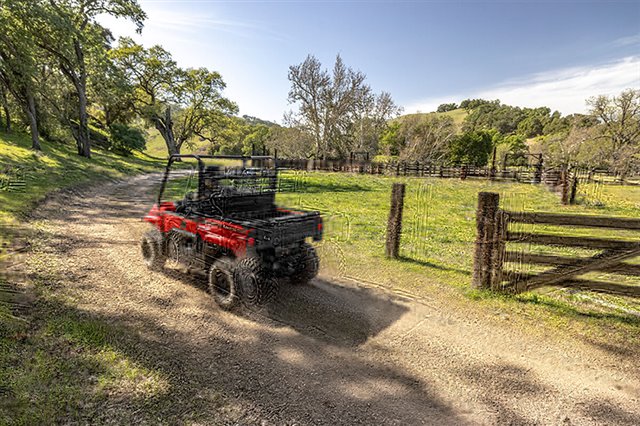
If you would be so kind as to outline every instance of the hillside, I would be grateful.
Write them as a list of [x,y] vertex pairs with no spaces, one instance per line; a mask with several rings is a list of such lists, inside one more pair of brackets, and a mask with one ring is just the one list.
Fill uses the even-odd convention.
[[461,127],[465,119],[468,114],[467,109],[459,108],[454,110],[442,113],[437,112],[423,113],[406,114],[396,118],[395,120],[402,121],[410,117],[423,116],[429,115],[444,116],[448,116],[453,118],[454,122],[458,128],[462,128]]
[[[13,228],[21,214],[30,210],[34,204],[41,200],[49,193],[56,190],[104,180],[115,180],[131,175],[159,170],[162,163],[144,154],[136,153],[129,157],[124,157],[98,149],[93,150],[91,160],[78,156],[75,147],[70,144],[42,143],[43,152],[35,152],[30,149],[31,144],[29,136],[17,133],[8,134],[0,132],[0,206],[0,227]],[[2,232],[0,237],[0,241],[8,234]]]
[[[154,129],[148,129],[147,131],[146,146],[145,153],[152,157],[160,159],[165,159],[168,157],[166,144],[159,132]],[[181,150],[181,154],[190,154],[199,151],[200,153],[207,152],[209,144],[209,141],[201,141],[195,137],[192,142],[192,147],[184,145]]]

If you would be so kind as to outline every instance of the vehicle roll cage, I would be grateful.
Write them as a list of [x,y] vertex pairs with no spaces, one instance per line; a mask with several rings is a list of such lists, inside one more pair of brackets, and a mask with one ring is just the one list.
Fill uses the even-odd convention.
[[[172,154],[169,158],[161,184],[157,199],[157,205],[160,206],[161,201],[166,185],[171,167],[172,164],[177,161],[182,159],[189,158],[195,159],[198,163],[198,189],[199,193],[203,193],[205,188],[204,183],[204,177],[205,165],[203,159],[223,159],[238,160],[242,161],[242,165],[243,169],[246,168],[247,161],[258,160],[274,160],[274,169],[277,174],[277,157],[264,155],[252,155],[248,156],[244,155],[209,155],[187,154]],[[238,176],[233,176],[237,178]]]

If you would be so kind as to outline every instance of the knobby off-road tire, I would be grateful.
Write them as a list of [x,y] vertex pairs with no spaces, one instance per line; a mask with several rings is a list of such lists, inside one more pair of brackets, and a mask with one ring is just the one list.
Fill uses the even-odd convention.
[[263,266],[261,259],[254,257],[249,257],[241,260],[235,265],[233,276],[239,292],[242,302],[249,306],[265,304],[272,300],[276,295],[278,288],[278,282],[272,275],[270,271]]
[[231,310],[237,306],[240,300],[237,286],[233,276],[234,264],[234,260],[230,258],[222,258],[213,263],[208,272],[208,280],[209,292],[219,307],[225,310]]
[[309,281],[317,276],[319,269],[319,258],[314,247],[307,243],[302,243],[300,254],[296,263],[296,271],[290,278],[291,283],[295,285],[305,285],[309,283]]
[[144,262],[150,270],[158,271],[162,270],[167,259],[163,249],[163,237],[159,230],[153,229],[144,234],[141,241],[141,249]]

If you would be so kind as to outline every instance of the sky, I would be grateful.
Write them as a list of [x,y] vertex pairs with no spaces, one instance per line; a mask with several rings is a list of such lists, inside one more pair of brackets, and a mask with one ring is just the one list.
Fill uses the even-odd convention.
[[585,99],[598,94],[615,95],[627,88],[640,89],[640,1],[394,1],[272,1],[138,0],[148,17],[141,35],[136,35],[133,23],[108,17],[99,18],[117,36],[130,36],[147,47],[158,44],[168,49],[181,67],[204,67],[220,72],[227,85],[225,95],[239,105],[240,113],[281,123],[285,112],[294,108],[287,100],[290,84],[287,78],[289,66],[300,63],[311,53],[330,69],[338,53],[347,65],[367,74],[367,81],[375,92],[388,91],[406,113],[434,111],[440,103],[457,102],[467,98],[499,99],[504,103],[526,107],[548,106],[565,114],[586,111]]

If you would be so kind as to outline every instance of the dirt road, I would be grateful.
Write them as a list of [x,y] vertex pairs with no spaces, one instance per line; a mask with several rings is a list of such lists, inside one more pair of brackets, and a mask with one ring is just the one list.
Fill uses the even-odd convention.
[[143,400],[125,392],[111,396],[101,407],[86,407],[79,417],[95,423],[131,424],[135,422],[181,424],[344,424],[348,425],[473,424],[640,424],[640,365],[637,358],[572,340],[537,336],[512,328],[507,320],[501,326],[448,306],[445,300],[414,300],[362,284],[318,279],[309,287],[284,286],[278,302],[260,311],[229,313],[218,310],[199,280],[176,271],[152,273],[144,267],[139,250],[139,238],[147,228],[140,218],[152,202],[155,177],[146,176],[73,194],[61,194],[44,203],[34,214],[44,245],[29,256],[47,256],[48,274],[57,277],[54,290],[80,313],[113,324],[124,330],[116,349],[144,368],[158,372],[168,382],[160,397]]

